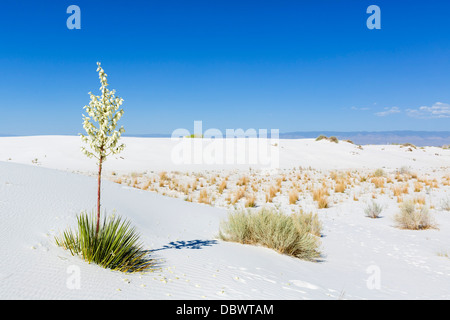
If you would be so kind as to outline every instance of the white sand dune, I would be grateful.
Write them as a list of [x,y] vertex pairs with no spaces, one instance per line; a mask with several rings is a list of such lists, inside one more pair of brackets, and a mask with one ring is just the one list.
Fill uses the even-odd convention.
[[[95,161],[87,159],[79,152],[79,137],[36,137],[0,138],[0,228],[0,299],[340,299],[450,299],[450,259],[437,253],[450,252],[450,213],[437,207],[433,211],[439,230],[409,231],[394,228],[392,218],[398,208],[395,202],[387,197],[381,199],[385,208],[382,219],[367,219],[363,213],[364,203],[347,201],[318,213],[324,227],[321,250],[323,254],[322,262],[307,262],[283,255],[266,248],[224,242],[217,239],[220,221],[226,217],[227,210],[166,197],[157,194],[103,181],[102,206],[109,212],[116,211],[133,222],[158,264],[153,272],[146,274],[123,274],[88,264],[53,244],[53,236],[68,226],[73,226],[78,212],[95,208],[97,179],[72,171],[95,172]],[[338,168],[396,168],[407,166],[427,171],[450,166],[450,151],[437,148],[406,150],[397,146],[364,146],[362,151],[352,144],[307,140],[279,140],[281,167],[306,166],[329,169]],[[107,170],[128,171],[157,170],[180,170],[170,160],[170,139],[123,138],[127,146],[122,159],[107,161]],[[449,195],[449,189],[442,188],[432,195],[438,200]],[[81,288],[73,288],[70,281],[79,270]]]
[[[430,147],[411,149],[395,145],[365,145],[362,150],[356,145],[342,141],[337,144],[327,141],[316,141],[312,139],[280,139],[274,148],[278,149],[280,168],[305,167],[310,167],[318,169],[336,169],[385,168],[396,169],[405,166],[415,169],[446,167],[450,167],[450,150],[436,147]],[[80,152],[81,142],[78,136],[32,136],[30,137],[0,137],[0,161],[9,161],[17,163],[30,164],[34,162],[43,167],[72,171],[95,172],[95,167],[92,160],[87,158]],[[179,142],[173,141],[169,138],[137,138],[123,137],[123,141],[126,145],[126,149],[118,157],[109,159],[105,164],[105,171],[127,172],[134,171],[187,170],[192,171],[209,169],[258,168],[258,165],[221,164],[175,164],[171,159],[171,151]]]

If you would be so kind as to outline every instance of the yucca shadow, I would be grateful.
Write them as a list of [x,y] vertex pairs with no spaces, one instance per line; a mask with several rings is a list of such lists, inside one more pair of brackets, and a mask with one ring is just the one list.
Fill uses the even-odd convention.
[[216,244],[219,242],[216,240],[200,240],[196,239],[198,240],[178,241],[173,241],[166,245],[160,248],[149,250],[147,251],[152,252],[153,252],[170,249],[202,249],[202,248],[211,246]]

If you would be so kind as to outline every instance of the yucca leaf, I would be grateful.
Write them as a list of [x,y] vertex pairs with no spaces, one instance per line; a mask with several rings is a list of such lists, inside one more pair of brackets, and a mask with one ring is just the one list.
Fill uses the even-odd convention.
[[70,251],[72,255],[79,255],[86,261],[90,263],[93,262],[103,267],[124,272],[140,272],[148,270],[153,265],[153,261],[147,257],[148,255],[139,241],[140,237],[135,228],[131,226],[131,221],[123,220],[120,216],[104,218],[102,222],[98,234],[96,231],[96,213],[91,214],[83,213],[76,217],[78,229],[74,230],[67,230],[59,237],[55,237],[56,244]]

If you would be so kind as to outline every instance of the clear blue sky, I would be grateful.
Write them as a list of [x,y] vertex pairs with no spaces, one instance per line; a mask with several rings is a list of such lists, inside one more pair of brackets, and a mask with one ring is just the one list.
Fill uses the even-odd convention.
[[[307,1],[171,1],[104,1],[58,0],[46,1],[2,0],[0,7],[0,86],[1,134],[76,134],[82,131],[81,108],[89,102],[88,91],[98,92],[99,83],[95,63],[101,61],[112,89],[125,100],[122,123],[129,134],[170,133],[177,128],[193,129],[193,120],[202,120],[204,128],[278,129],[282,132],[328,130],[342,131],[423,130],[450,130],[450,1],[311,0]],[[66,8],[73,3],[81,8],[81,30],[68,30]],[[368,30],[366,8],[373,3],[381,8],[381,30]]]

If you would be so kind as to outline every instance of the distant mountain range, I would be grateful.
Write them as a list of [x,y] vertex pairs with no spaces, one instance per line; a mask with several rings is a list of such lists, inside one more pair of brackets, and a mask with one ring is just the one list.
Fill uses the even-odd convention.
[[315,138],[320,135],[324,135],[328,137],[335,136],[340,140],[350,140],[357,144],[365,145],[370,144],[396,144],[411,143],[417,146],[441,146],[450,144],[450,131],[438,131],[434,132],[428,131],[391,131],[369,132],[362,131],[360,132],[346,132],[324,131],[316,131],[312,132],[300,132],[280,133],[280,138],[287,139]]
[[[284,139],[295,139],[316,138],[320,135],[324,135],[328,137],[333,136],[337,137],[340,140],[350,140],[354,143],[363,145],[372,144],[398,144],[411,143],[417,146],[437,146],[450,145],[450,131],[381,131],[377,132],[361,131],[350,132],[328,131],[308,131],[302,132],[288,132],[279,134],[279,138]],[[171,137],[171,134],[124,134],[124,136],[131,137],[147,137],[158,138]],[[0,137],[9,137],[16,136],[18,135],[0,134]]]

